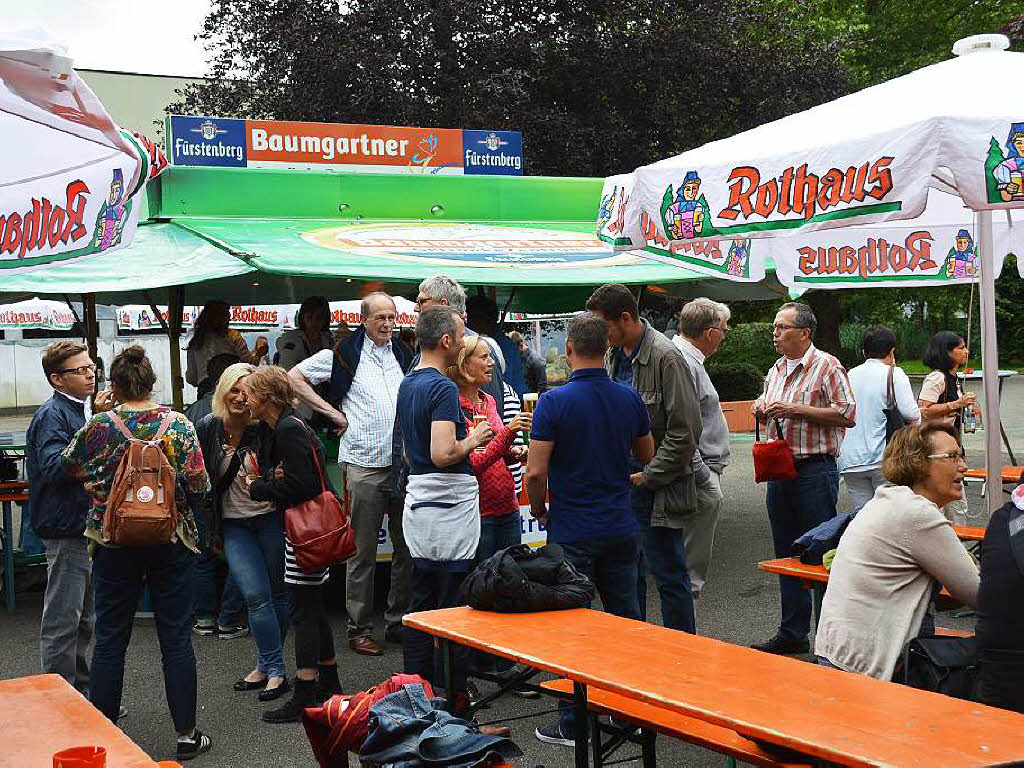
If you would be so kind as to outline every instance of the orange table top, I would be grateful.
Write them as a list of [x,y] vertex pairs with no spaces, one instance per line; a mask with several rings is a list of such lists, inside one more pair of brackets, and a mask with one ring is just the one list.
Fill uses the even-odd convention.
[[[821,583],[827,583],[829,579],[829,572],[821,565],[811,565],[803,563],[796,557],[782,558],[758,562],[758,568],[767,572],[794,577],[806,582]],[[938,596],[951,601],[953,596],[943,587]]]
[[105,717],[59,675],[48,674],[0,681],[0,767],[27,768],[31,766],[51,766],[54,752],[74,746],[101,746],[107,749],[107,768],[154,768],[158,765],[125,734]]
[[981,766],[1024,760],[1024,715],[989,707],[849,673],[587,609],[521,614],[500,614],[459,607],[406,615],[405,625],[647,703],[653,704],[848,766]]
[[[1004,483],[1013,483],[1020,482],[1024,472],[1024,467],[1018,466],[1005,466],[1001,468],[1001,481]],[[987,472],[986,468],[971,469],[964,473],[967,478],[984,480],[987,476]]]

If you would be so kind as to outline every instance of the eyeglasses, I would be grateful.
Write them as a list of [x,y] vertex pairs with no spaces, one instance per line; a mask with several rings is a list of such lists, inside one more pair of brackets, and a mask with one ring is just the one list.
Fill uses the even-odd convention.
[[772,326],[774,332],[781,332],[785,330],[792,329],[805,329],[805,326],[801,326],[797,325],[777,323]]
[[957,451],[957,452],[940,453],[927,455],[927,458],[931,460],[946,459],[953,460],[953,461],[967,465],[967,461],[961,453]]
[[708,330],[716,330],[720,332],[723,336],[724,338],[727,334],[727,329],[723,327],[717,326],[713,326]]
[[81,376],[85,376],[90,373],[95,374],[98,367],[94,364],[75,367],[77,368],[60,369],[57,374],[62,374],[73,373]]

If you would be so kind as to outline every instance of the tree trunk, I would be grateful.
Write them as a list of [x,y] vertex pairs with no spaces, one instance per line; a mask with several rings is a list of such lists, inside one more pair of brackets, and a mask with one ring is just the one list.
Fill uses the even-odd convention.
[[814,340],[815,347],[838,357],[840,352],[839,322],[840,318],[840,299],[838,291],[823,290],[809,292],[805,297],[807,303],[813,311],[817,320],[817,330]]

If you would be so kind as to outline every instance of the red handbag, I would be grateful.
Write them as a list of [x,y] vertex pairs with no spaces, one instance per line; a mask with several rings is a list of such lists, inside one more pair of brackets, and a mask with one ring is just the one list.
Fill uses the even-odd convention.
[[[755,482],[760,483],[772,480],[795,480],[798,475],[792,450],[783,437],[781,423],[777,418],[774,421],[779,439],[760,441],[760,418],[755,418],[756,440],[752,449],[752,453],[755,472]],[[766,426],[766,437],[769,430]]]
[[[315,497],[297,505],[287,507],[285,511],[285,527],[287,536],[292,545],[299,568],[306,573],[314,573],[356,555],[356,547],[354,535],[347,512],[338,498],[326,485],[318,451],[313,443],[313,457],[321,482],[322,492]],[[311,442],[316,438],[310,433]]]

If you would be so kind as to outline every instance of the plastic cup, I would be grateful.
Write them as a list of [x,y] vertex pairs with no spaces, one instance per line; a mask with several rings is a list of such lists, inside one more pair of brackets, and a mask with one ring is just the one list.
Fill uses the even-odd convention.
[[539,398],[539,393],[525,393],[523,396],[524,411],[532,413],[535,409]]
[[53,756],[53,768],[105,768],[107,751],[103,746],[78,746],[56,752]]

